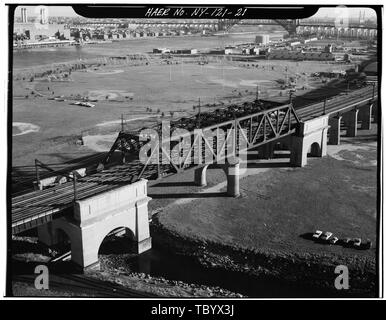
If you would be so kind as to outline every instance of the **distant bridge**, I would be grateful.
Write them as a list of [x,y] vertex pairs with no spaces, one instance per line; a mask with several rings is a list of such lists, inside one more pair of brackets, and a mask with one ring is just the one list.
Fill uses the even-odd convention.
[[[131,26],[135,26],[145,28],[155,27],[160,28],[164,27],[169,28],[187,28],[210,29],[221,31],[226,31],[236,25],[249,25],[247,26],[256,25],[280,25],[284,29],[292,36],[296,34],[298,27],[309,27],[332,28],[342,28],[336,26],[334,22],[328,21],[314,21],[295,19],[256,19],[252,20],[244,19],[221,19],[211,22],[183,22],[153,21],[149,20],[143,21],[136,21],[128,23],[120,22],[96,22],[78,23],[71,26],[75,28],[85,28],[110,27],[115,28]],[[376,24],[366,25],[357,21],[350,21],[346,28],[365,29],[369,29],[373,30],[377,29]]]
[[236,25],[280,25],[288,32],[290,36],[294,36],[296,34],[299,27],[306,27],[319,28],[319,30],[325,30],[322,28],[337,28],[335,29],[343,28],[366,29],[371,29],[376,30],[377,28],[376,24],[372,25],[365,25],[357,21],[350,21],[346,27],[337,26],[334,22],[328,21],[320,21],[316,22],[307,20],[295,19],[263,19],[249,20],[229,19],[219,20],[219,30],[227,30],[232,27]]

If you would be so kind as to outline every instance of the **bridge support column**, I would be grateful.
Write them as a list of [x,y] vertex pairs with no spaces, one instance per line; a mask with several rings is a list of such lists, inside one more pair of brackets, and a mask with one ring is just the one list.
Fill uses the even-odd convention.
[[376,101],[373,105],[372,114],[373,112],[373,119],[374,123],[378,123],[378,115],[379,117],[378,110],[378,101]]
[[343,114],[343,120],[347,128],[347,131],[346,136],[349,137],[356,137],[357,135],[358,121],[358,110],[356,109],[354,109]]
[[236,157],[232,158],[227,160],[229,161],[224,165],[222,167],[226,174],[227,178],[227,195],[228,195],[232,197],[238,197],[240,194],[239,182],[240,174],[240,159]]
[[329,120],[329,127],[330,125],[329,132],[329,144],[332,145],[339,145],[340,143],[340,136],[341,122],[342,116],[338,116],[336,117],[331,117]]
[[305,166],[307,163],[307,158],[308,150],[311,149],[311,156],[324,157],[327,153],[327,132],[329,127],[328,124],[328,116],[325,116],[317,118],[311,120],[300,123],[299,131],[295,135],[291,136],[291,154],[290,161],[291,165],[301,167]]
[[362,122],[361,127],[361,129],[368,130],[372,129],[371,128],[371,122],[372,114],[373,104],[369,104],[364,106],[359,109],[358,117],[361,122]]
[[207,171],[208,165],[201,167],[195,170],[194,173],[194,181],[196,185],[203,187],[207,185],[206,173]]
[[258,148],[258,158],[261,159],[272,159],[274,155],[274,143],[266,143]]
[[39,228],[39,240],[49,245],[54,244],[57,240],[56,231],[59,229],[63,230],[70,240],[71,244],[71,259],[74,264],[84,271],[91,269],[96,269],[99,267],[98,254],[99,248],[105,238],[110,232],[123,227],[131,231],[132,237],[133,248],[136,253],[141,253],[151,249],[151,239],[149,229],[149,221],[147,205],[150,199],[147,195],[147,180],[143,180],[84,199],[77,201],[74,205],[74,213],[73,217],[66,216],[54,220],[50,223]]

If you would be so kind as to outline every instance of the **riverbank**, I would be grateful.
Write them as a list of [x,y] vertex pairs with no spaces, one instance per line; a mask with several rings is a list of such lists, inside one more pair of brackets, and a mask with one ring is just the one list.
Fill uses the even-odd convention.
[[[375,260],[369,259],[363,259],[356,257],[352,259],[342,260],[338,257],[321,254],[304,253],[300,254],[283,252],[272,250],[248,249],[244,247],[235,245],[227,245],[204,239],[196,239],[182,235],[160,223],[156,220],[151,229],[153,240],[161,243],[163,248],[191,258],[210,270],[225,271],[237,274],[243,274],[249,278],[251,282],[265,282],[267,294],[263,294],[264,288],[260,288],[258,295],[252,295],[247,297],[266,297],[286,298],[290,297],[307,298],[332,297],[376,297],[376,281]],[[343,264],[348,265],[350,272],[350,291],[337,291],[334,287],[334,281],[337,276],[334,272],[336,266]],[[280,282],[286,290],[282,292],[276,289],[275,296],[271,295],[270,282],[274,282],[276,287]],[[292,287],[293,291],[289,292],[287,287]]]

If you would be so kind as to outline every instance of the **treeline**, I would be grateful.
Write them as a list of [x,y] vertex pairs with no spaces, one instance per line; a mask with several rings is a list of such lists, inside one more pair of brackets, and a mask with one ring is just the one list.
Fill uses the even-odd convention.
[[77,63],[68,63],[55,65],[51,65],[43,66],[35,68],[23,69],[14,71],[13,76],[14,80],[32,81],[36,78],[43,78],[48,77],[54,75],[59,75],[65,73],[70,75],[72,71],[80,70],[88,68],[86,63],[75,62]]

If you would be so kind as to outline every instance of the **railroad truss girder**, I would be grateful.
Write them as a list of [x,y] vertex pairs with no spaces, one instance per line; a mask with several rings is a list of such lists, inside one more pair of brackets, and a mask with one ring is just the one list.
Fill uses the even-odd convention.
[[[250,106],[241,107],[242,110],[236,110],[232,107],[228,108],[221,113],[216,112],[200,115],[204,119],[190,118],[190,123],[186,118],[169,125],[170,133],[164,136],[165,128],[158,126],[152,135],[144,136],[142,132],[135,133],[121,132],[106,157],[103,164],[107,164],[116,150],[120,150],[123,159],[130,158],[128,165],[136,166],[136,172],[133,176],[132,182],[145,178],[150,180],[157,179],[170,174],[181,172],[193,166],[216,163],[221,164],[226,163],[228,159],[240,156],[248,150],[273,141],[296,132],[300,122],[294,107],[290,104],[276,107],[266,110],[251,112]],[[197,126],[208,122],[212,122],[212,125]],[[237,112],[241,113],[248,113],[238,117]],[[205,122],[205,116],[212,121]]]

